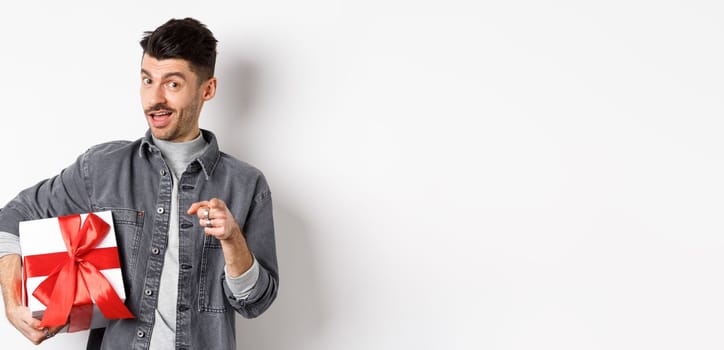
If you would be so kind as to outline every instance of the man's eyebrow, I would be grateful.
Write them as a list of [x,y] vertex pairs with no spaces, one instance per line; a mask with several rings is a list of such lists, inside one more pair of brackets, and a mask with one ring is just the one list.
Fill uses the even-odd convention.
[[[167,79],[174,76],[178,77],[184,80],[186,80],[186,76],[181,72],[171,72],[164,74],[162,77],[162,79]],[[141,71],[142,74],[148,76],[152,76],[149,72],[142,68]]]

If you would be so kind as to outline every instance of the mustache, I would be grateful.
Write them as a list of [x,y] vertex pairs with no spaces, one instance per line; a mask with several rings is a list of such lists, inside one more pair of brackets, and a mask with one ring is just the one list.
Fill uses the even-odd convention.
[[175,110],[168,106],[164,104],[156,104],[149,108],[144,111],[147,115],[148,114],[155,111],[164,110],[175,112]]

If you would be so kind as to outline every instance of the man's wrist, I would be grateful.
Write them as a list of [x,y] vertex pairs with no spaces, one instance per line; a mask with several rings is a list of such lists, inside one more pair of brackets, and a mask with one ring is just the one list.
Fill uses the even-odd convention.
[[243,253],[238,256],[233,257],[229,258],[225,258],[226,262],[227,272],[231,278],[240,276],[249,270],[253,264],[254,260],[250,252],[248,250],[246,254]]
[[231,235],[226,239],[220,241],[224,255],[225,263],[227,267],[227,272],[232,277],[238,277],[250,269],[254,261],[252,254],[249,250],[244,237],[237,225],[232,231]]

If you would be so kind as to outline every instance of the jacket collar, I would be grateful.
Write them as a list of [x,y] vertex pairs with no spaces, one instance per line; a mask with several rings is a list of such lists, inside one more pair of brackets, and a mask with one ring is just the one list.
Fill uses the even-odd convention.
[[[213,173],[220,158],[220,153],[215,135],[211,132],[201,128],[201,133],[207,144],[206,148],[201,156],[194,161],[191,166],[199,166],[204,173],[207,180]],[[149,129],[141,140],[138,152],[139,157],[143,157],[149,153],[161,153],[160,149],[153,143],[153,141],[150,129]]]

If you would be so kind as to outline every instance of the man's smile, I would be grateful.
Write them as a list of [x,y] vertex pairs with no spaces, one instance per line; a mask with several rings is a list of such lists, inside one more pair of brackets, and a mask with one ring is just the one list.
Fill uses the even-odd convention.
[[173,112],[169,110],[165,110],[161,110],[153,111],[147,114],[150,118],[150,122],[153,127],[160,128],[167,126],[170,122],[173,115]]
[[172,114],[172,112],[168,111],[157,111],[159,112],[154,112],[150,113],[150,116],[153,118],[159,117],[160,118],[165,117]]

